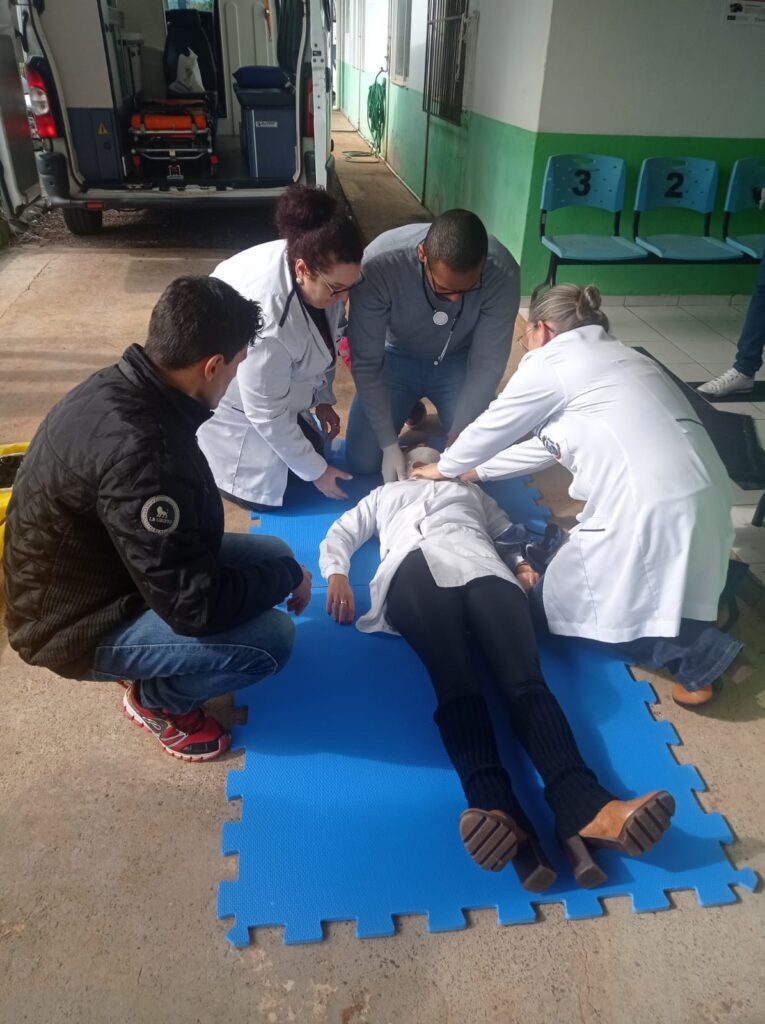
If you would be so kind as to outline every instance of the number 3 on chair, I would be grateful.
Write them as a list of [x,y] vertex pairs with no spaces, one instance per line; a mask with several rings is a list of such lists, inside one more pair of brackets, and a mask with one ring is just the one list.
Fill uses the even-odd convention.
[[572,187],[571,191],[574,195],[582,197],[588,195],[591,190],[591,172],[583,169],[579,169],[574,172],[574,176],[579,180],[579,186]]

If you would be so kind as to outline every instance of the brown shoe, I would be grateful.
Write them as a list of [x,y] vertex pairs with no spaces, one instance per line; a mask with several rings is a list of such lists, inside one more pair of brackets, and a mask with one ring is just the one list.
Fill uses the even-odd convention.
[[557,876],[534,836],[522,829],[508,813],[499,810],[487,811],[475,808],[469,808],[460,815],[460,835],[467,851],[478,866],[486,870],[500,871],[511,861],[523,888],[532,892],[543,892],[555,882]]
[[722,680],[717,679],[711,685],[692,691],[685,689],[679,682],[672,685],[671,695],[673,700],[677,705],[692,711],[700,710],[714,701],[722,690]]
[[469,808],[461,814],[459,821],[460,836],[470,856],[483,869],[491,871],[500,871],[510,862],[517,852],[519,843],[527,839],[527,834],[508,813],[498,810],[488,811],[475,808]]
[[632,856],[638,856],[652,848],[667,830],[675,810],[675,799],[665,791],[654,791],[641,797],[626,801],[614,800],[607,803],[590,823],[577,833],[591,845],[614,849]]

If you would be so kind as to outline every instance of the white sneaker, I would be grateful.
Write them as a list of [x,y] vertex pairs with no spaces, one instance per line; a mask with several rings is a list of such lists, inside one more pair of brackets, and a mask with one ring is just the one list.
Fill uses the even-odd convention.
[[701,385],[696,389],[702,394],[719,398],[735,393],[742,393],[752,391],[754,387],[754,377],[747,376],[734,368],[730,368],[717,377]]

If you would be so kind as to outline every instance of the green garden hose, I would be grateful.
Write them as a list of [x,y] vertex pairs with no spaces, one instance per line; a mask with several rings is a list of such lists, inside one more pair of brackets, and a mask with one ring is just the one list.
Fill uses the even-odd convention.
[[378,155],[380,154],[385,124],[385,85],[378,80],[383,73],[382,69],[378,73],[373,84],[369,87],[367,106],[367,117],[374,151]]

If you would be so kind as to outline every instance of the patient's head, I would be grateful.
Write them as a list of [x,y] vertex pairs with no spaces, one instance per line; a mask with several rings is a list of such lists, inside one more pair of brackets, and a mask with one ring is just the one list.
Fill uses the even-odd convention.
[[410,477],[413,470],[418,467],[438,462],[441,457],[441,453],[434,449],[423,445],[419,445],[406,453],[405,458],[405,462],[407,473],[407,477]]

